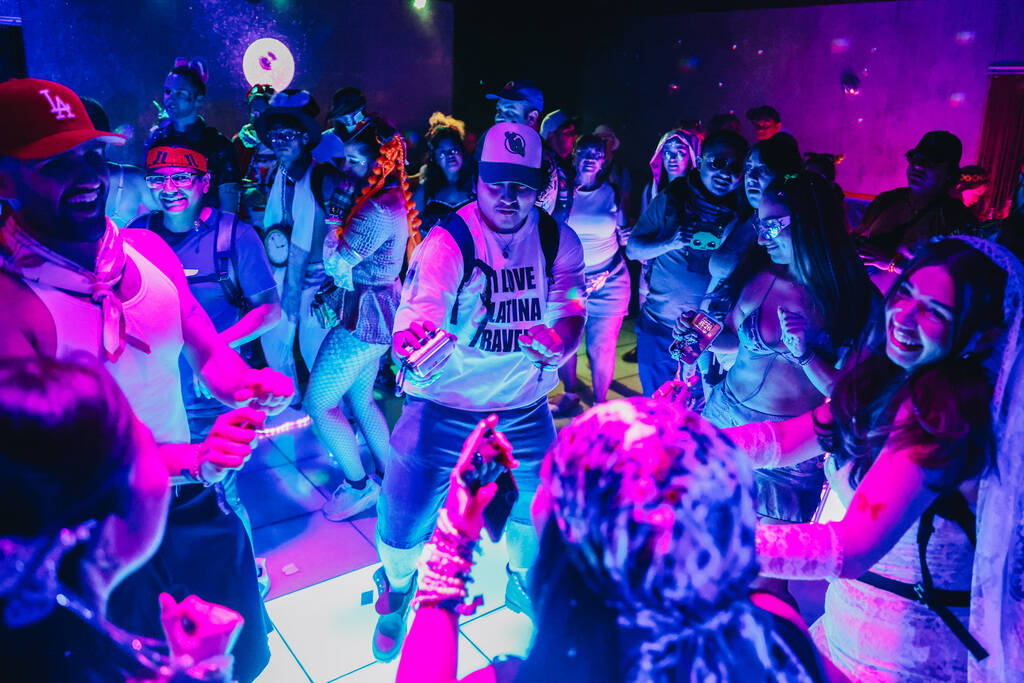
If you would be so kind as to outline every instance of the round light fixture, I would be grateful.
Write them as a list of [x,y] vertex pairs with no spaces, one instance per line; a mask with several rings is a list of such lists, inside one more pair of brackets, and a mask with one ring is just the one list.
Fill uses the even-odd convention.
[[276,91],[282,91],[290,85],[295,73],[295,65],[293,56],[285,44],[279,40],[272,38],[259,38],[248,46],[243,58],[243,69],[246,79],[251,86],[259,84],[270,85]]

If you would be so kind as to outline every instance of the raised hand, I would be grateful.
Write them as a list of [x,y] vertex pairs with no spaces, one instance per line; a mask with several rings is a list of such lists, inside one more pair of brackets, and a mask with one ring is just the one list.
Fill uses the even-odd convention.
[[779,307],[778,314],[781,332],[781,340],[791,354],[798,358],[804,357],[807,352],[806,336],[809,322],[806,317],[799,313]]
[[495,429],[499,418],[493,414],[478,423],[465,441],[457,463],[450,475],[450,485],[446,505],[449,518],[458,530],[472,538],[478,537],[484,523],[483,511],[496,495],[497,488],[496,479],[506,469],[515,469],[519,463],[512,455],[513,451],[511,444],[505,435]]
[[548,367],[557,367],[560,363],[565,350],[564,343],[560,336],[551,328],[538,324],[519,336],[519,345],[522,350],[535,366],[543,370]]

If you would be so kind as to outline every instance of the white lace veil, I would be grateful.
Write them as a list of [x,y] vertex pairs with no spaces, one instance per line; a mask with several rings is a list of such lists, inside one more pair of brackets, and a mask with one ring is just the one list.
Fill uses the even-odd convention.
[[1011,252],[993,242],[975,237],[956,236],[951,238],[961,240],[984,254],[1008,274],[1003,307],[1006,323],[1006,333],[998,368],[992,403],[993,426],[997,440],[996,468],[982,476],[977,507],[977,544],[973,567],[969,629],[990,655],[979,662],[970,656],[968,664],[968,681],[1005,683],[1024,680],[1024,362],[1020,347],[1024,317],[1024,266]]

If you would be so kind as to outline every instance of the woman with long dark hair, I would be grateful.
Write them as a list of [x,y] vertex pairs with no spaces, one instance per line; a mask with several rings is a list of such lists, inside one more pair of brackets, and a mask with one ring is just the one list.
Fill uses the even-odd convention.
[[323,244],[325,269],[336,287],[325,316],[335,323],[325,338],[312,369],[305,403],[324,443],[340,465],[345,478],[322,508],[324,516],[338,522],[374,505],[380,490],[378,484],[369,478],[360,459],[356,438],[342,407],[344,401],[364,437],[379,471],[383,471],[388,452],[389,428],[373,397],[373,388],[381,357],[390,345],[394,316],[399,304],[401,285],[399,278],[409,241],[418,239],[418,219],[405,174],[405,141],[385,120],[375,117],[346,143],[341,194],[347,197],[348,205],[335,220]]
[[[821,404],[830,393],[838,373],[837,366],[842,350],[851,348],[869,321],[873,289],[853,243],[843,227],[841,206],[825,179],[805,172],[776,178],[764,191],[758,203],[757,238],[769,257],[770,264],[744,284],[720,334],[713,345],[713,351],[736,356],[724,379],[710,389],[703,415],[715,425],[726,427],[767,420],[778,421],[803,413]],[[795,468],[756,473],[759,515],[788,523],[809,521],[819,503],[823,479],[818,461],[808,461]],[[685,319],[676,332],[688,330]]]
[[848,508],[842,520],[825,524],[762,525],[756,533],[762,575],[792,579],[830,579],[824,615],[812,630],[822,651],[856,681],[1018,681],[1024,676],[1024,591],[1020,586],[1024,559],[1024,460],[1024,363],[1020,355],[1024,268],[1007,250],[983,239],[954,237],[923,245],[886,295],[884,325],[862,341],[861,360],[840,378],[829,404],[782,423],[761,422],[724,431],[761,468],[789,466],[830,451],[825,469],[830,482]]
[[761,197],[770,184],[777,179],[800,172],[802,164],[797,148],[783,137],[779,136],[760,141],[752,146],[746,156],[743,166],[743,185],[746,208],[741,205],[735,223],[727,229],[722,247],[714,253],[709,263],[712,278],[708,288],[713,300],[727,303],[728,307],[721,313],[727,313],[734,302],[725,302],[726,297],[714,297],[715,291],[742,263],[743,268],[737,279],[741,281],[770,264],[766,251],[756,246],[756,225]]
[[419,186],[413,196],[425,232],[443,217],[475,199],[475,162],[465,147],[465,123],[436,111],[430,118],[428,132],[425,138],[428,151],[427,161],[420,173]]
[[[755,521],[751,472],[744,458],[718,431],[692,413],[658,398],[618,399],[592,408],[563,429],[545,459],[533,514],[542,540],[531,583],[536,609],[536,638],[527,659],[500,660],[462,681],[583,681],[597,683],[701,681],[824,681],[823,667],[794,610],[772,596],[748,591],[756,572],[752,543]],[[458,625],[476,538],[483,523],[482,512],[497,490],[492,482],[474,492],[453,472],[451,493],[423,562],[415,603],[418,609],[403,650],[398,682],[449,683],[456,680]]]

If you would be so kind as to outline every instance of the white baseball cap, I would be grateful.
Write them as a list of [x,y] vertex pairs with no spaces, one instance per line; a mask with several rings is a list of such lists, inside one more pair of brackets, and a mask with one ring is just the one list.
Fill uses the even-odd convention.
[[537,132],[527,125],[509,122],[502,122],[491,127],[484,134],[479,164],[479,176],[485,183],[492,184],[507,182],[513,182],[538,190],[546,185],[541,173],[542,157],[542,141]]

